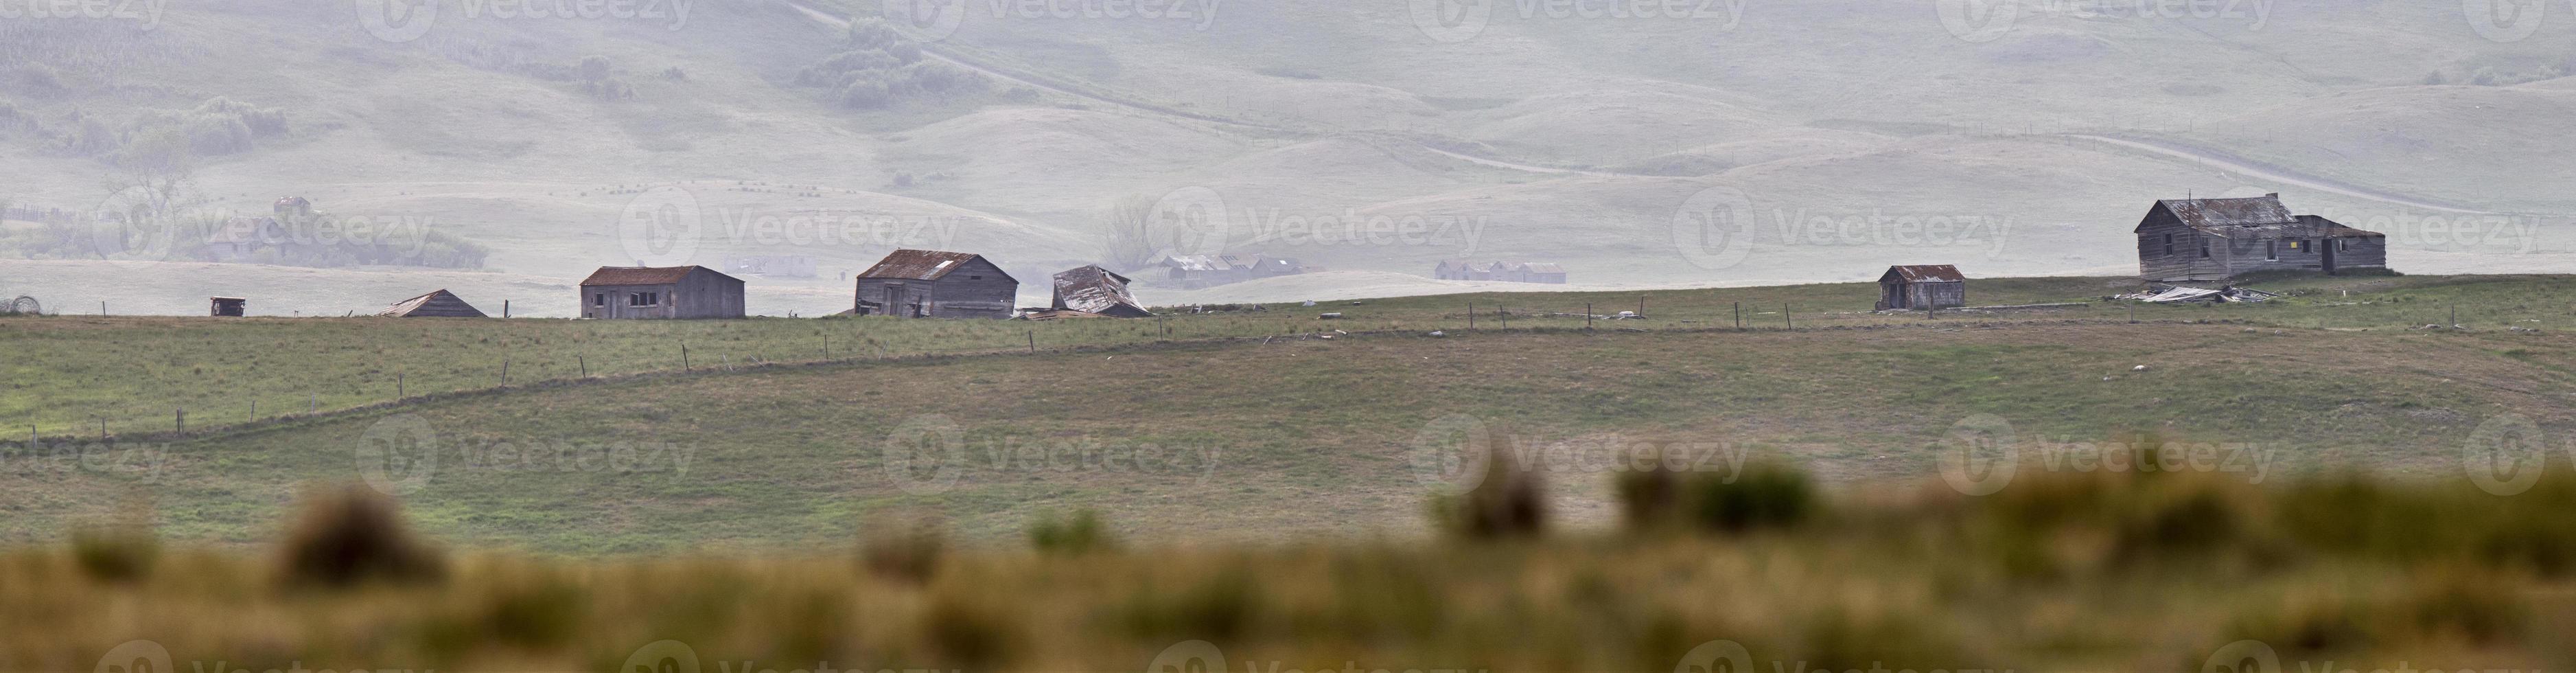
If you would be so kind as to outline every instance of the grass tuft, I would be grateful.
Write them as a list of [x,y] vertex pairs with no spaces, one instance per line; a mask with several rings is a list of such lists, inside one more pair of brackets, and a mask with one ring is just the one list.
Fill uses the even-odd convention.
[[443,579],[446,569],[442,555],[411,534],[398,506],[390,497],[364,485],[353,484],[308,493],[283,543],[281,563],[284,581],[290,585],[342,588],[373,580],[394,583],[428,583]]

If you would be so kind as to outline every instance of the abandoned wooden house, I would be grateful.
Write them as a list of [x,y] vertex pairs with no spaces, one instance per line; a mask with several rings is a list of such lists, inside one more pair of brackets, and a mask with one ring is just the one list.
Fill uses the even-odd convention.
[[1892,266],[1880,277],[1881,297],[1877,304],[1877,310],[1925,310],[1965,306],[1964,276],[1952,265],[1904,265]]
[[1008,319],[1015,313],[1018,282],[986,258],[970,253],[904,249],[895,251],[857,276],[853,312],[858,315],[883,315],[907,318],[969,318]]
[[382,317],[463,317],[480,318],[488,316],[445,289],[435,291],[398,302],[373,315]]
[[246,310],[246,299],[238,297],[218,297],[210,297],[210,316],[217,317],[244,317]]
[[1134,298],[1128,287],[1130,279],[1096,265],[1088,265],[1054,274],[1052,309],[1077,311],[1114,317],[1151,317],[1152,313],[1144,309]]
[[582,314],[584,318],[607,319],[704,319],[741,318],[745,316],[744,281],[708,268],[693,265],[673,267],[601,267],[580,283]]
[[2222,280],[2252,272],[2284,270],[2313,270],[2331,274],[2355,268],[2386,268],[2386,240],[2383,234],[2357,229],[2314,215],[2292,215],[2273,193],[2261,197],[2159,200],[2135,227],[2142,278],[2154,282]]

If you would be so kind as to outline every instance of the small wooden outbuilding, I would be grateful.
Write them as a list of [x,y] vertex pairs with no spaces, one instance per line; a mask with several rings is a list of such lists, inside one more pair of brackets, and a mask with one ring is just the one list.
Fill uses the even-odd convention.
[[373,315],[385,317],[466,317],[479,318],[488,316],[445,289],[435,291],[398,302]]
[[219,297],[210,297],[210,315],[216,317],[244,317],[246,309],[246,299],[237,297]]
[[981,255],[955,252],[905,249],[893,252],[857,277],[853,310],[858,315],[881,315],[908,318],[967,318],[1008,319],[1016,312],[1017,281]]
[[1883,292],[1877,304],[1877,310],[1922,310],[1965,306],[1964,276],[1952,265],[1907,265],[1891,266],[1878,281]]
[[582,317],[598,319],[724,319],[745,317],[744,281],[704,267],[691,265],[675,267],[601,267],[580,283]]

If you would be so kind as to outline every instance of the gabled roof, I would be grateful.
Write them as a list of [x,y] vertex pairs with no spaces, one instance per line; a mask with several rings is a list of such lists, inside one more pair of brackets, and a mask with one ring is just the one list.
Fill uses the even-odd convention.
[[2184,225],[2195,229],[2208,230],[2219,228],[2289,224],[2293,222],[2293,216],[2279,200],[2277,193],[2258,197],[2202,199],[2159,200],[2156,206],[2170,212]]
[[973,261],[982,259],[979,254],[925,250],[899,249],[857,276],[863,278],[918,280],[937,280]]
[[441,289],[399,302],[373,315],[393,317],[488,317],[484,314],[445,289]]
[[2315,215],[2296,215],[2298,225],[2308,231],[2326,238],[2360,238],[2385,237],[2382,233],[2358,229]]
[[657,285],[678,283],[693,271],[702,271],[729,279],[733,278],[698,265],[671,267],[601,267],[579,284],[583,286],[605,285],[609,286],[626,285]]
[[1902,265],[1892,266],[1879,279],[1883,283],[1895,278],[1909,283],[1926,282],[1964,282],[1965,278],[1953,265]]

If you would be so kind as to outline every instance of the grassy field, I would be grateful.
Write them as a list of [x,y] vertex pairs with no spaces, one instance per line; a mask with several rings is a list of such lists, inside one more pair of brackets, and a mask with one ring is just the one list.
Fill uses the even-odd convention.
[[[2127,321],[2130,307],[2097,301],[2089,307],[1939,316],[1869,314],[1877,288],[1866,283],[1644,292],[1473,294],[1339,302],[1313,307],[1272,303],[1267,311],[1182,315],[1154,321],[952,322],[762,319],[720,322],[641,322],[538,320],[247,319],[64,316],[0,318],[0,371],[9,385],[0,391],[0,436],[83,437],[137,435],[175,430],[181,409],[191,430],[389,402],[397,398],[501,386],[505,362],[512,385],[602,376],[680,371],[684,344],[690,369],[767,362],[814,362],[882,357],[1040,349],[1347,331],[1460,330],[1473,304],[1477,331],[1582,329],[1585,309],[1604,315],[1644,308],[1645,320],[1593,322],[1594,329],[1706,330],[1743,324],[1747,329],[1821,328],[1924,323],[1928,320]],[[2576,277],[2548,276],[2295,278],[2256,285],[2297,296],[2259,305],[2138,307],[2138,321],[2237,321],[2260,326],[2385,330],[2457,320],[2483,330],[2551,328],[2576,305]],[[1994,305],[2083,301],[2138,288],[2134,281],[2111,278],[2018,278],[1975,280],[1972,303]],[[1317,319],[1324,311],[1344,314],[1338,322]]]
[[[958,550],[922,534],[824,542],[795,554],[758,557],[697,553],[650,559],[582,559],[489,552],[405,552],[413,571],[363,573],[350,585],[286,561],[312,549],[336,549],[335,504],[308,507],[296,534],[260,550],[161,549],[145,538],[93,536],[78,544],[0,550],[0,667],[12,670],[652,670],[1436,671],[2256,670],[2550,670],[2576,661],[2563,633],[2576,623],[2576,533],[2563,513],[2576,503],[2576,477],[2562,471],[2509,498],[2458,483],[2336,477],[2254,487],[2209,475],[2067,474],[2034,479],[1985,498],[1934,488],[1816,498],[1771,491],[1756,498],[1804,513],[1725,533],[1696,523],[1490,541],[1284,541],[1247,545],[1056,545]],[[359,539],[402,542],[371,517]],[[359,550],[348,558],[381,561],[389,552]]]
[[[1291,333],[1328,325],[1390,328],[1346,337],[1154,342],[1150,323],[889,323],[842,321],[632,324],[526,321],[529,330],[685,330],[812,339],[816,328],[956,330],[994,340],[990,356],[837,361],[521,386],[168,437],[68,443],[98,449],[93,461],[58,453],[67,442],[5,457],[30,486],[0,494],[0,539],[37,543],[79,522],[141,507],[182,540],[254,542],[300,484],[378,476],[404,494],[428,531],[468,544],[589,553],[650,552],[709,546],[772,550],[844,538],[867,513],[923,505],[945,510],[966,539],[1004,538],[1046,509],[1098,506],[1136,535],[1162,539],[1260,539],[1282,534],[1416,534],[1420,496],[1434,487],[1421,466],[1425,439],[1459,420],[1508,427],[1525,448],[1579,455],[1637,441],[1684,442],[1746,456],[1792,457],[1836,484],[1938,478],[1937,450],[1952,426],[1980,413],[2004,418],[2024,443],[2121,441],[2138,431],[2246,448],[2265,460],[2236,476],[2254,481],[2344,464],[2423,475],[2459,475],[2461,447],[2484,421],[2510,411],[2564,433],[2576,351],[2559,332],[2403,330],[2416,312],[2455,302],[2491,321],[2552,314],[2563,279],[2386,279],[2314,282],[2392,285],[2379,293],[2320,292],[2267,305],[2142,309],[2140,325],[2099,307],[2060,318],[1891,317],[1800,312],[1800,330],[1692,330],[1672,314],[1717,309],[1716,291],[1649,299],[1650,330],[1582,329],[1575,317],[1427,337],[1428,329],[1463,325],[1463,299],[1366,301],[1337,324],[1291,314],[1173,319],[1176,335]],[[1560,504],[1576,526],[1608,521],[1607,493],[1589,479],[1569,479]],[[313,321],[176,322],[212,330],[430,328],[416,323]],[[2067,294],[2105,281],[1991,281],[1990,299],[2019,283]],[[1835,287],[1752,289],[1739,296],[1815,298]],[[1060,349],[1075,331],[1093,328],[1094,349]],[[1576,461],[1561,469],[1590,477],[1608,468]],[[1023,353],[1029,328],[1040,329],[1042,353]],[[2327,315],[2330,329],[2296,326]]]

